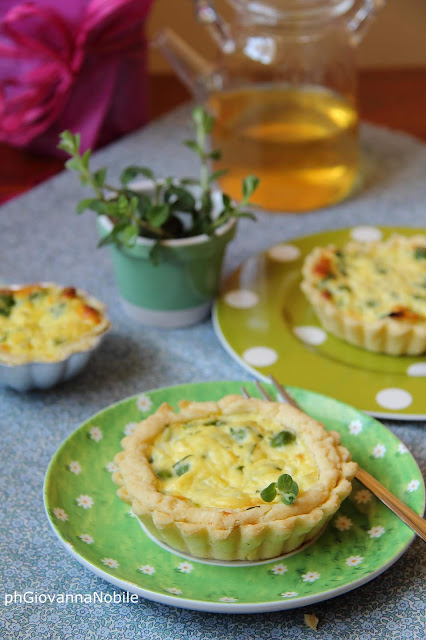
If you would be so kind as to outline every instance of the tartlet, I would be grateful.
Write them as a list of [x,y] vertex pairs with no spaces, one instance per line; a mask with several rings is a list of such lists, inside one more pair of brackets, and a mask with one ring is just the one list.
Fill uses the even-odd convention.
[[418,355],[426,352],[426,236],[418,235],[407,237],[395,234],[385,241],[364,243],[354,241],[341,248],[333,246],[315,248],[306,258],[303,267],[303,279],[301,287],[325,329],[340,338],[367,350],[393,355]]
[[34,284],[9,286],[0,288],[0,383],[18,390],[27,390],[31,388],[47,388],[73,376],[81,370],[88,360],[91,353],[110,326],[104,305],[96,299],[79,289],[72,287],[63,287],[53,283],[38,283]]
[[[294,550],[317,535],[349,494],[357,466],[350,458],[349,452],[340,445],[340,435],[328,430],[320,423],[289,405],[230,395],[217,402],[179,402],[179,414],[165,403],[151,416],[139,423],[133,435],[125,437],[122,442],[123,450],[114,457],[119,470],[113,474],[113,481],[119,485],[118,496],[131,505],[134,513],[153,536],[177,550],[197,557],[221,560],[261,560],[278,556]],[[272,502],[265,503],[260,494],[270,483],[275,482],[281,474],[289,474],[298,485],[299,492],[293,504],[284,504],[278,495]]]

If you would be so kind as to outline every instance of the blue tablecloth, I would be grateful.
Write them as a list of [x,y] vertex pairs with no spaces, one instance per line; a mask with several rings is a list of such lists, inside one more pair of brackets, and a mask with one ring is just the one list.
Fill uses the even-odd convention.
[[[147,389],[188,382],[247,378],[247,374],[233,361],[216,340],[210,320],[189,329],[165,331],[135,325],[124,316],[119,305],[108,251],[96,249],[97,239],[93,215],[76,216],[75,203],[85,193],[74,175],[62,174],[2,207],[0,214],[0,280],[6,283],[50,280],[80,286],[106,302],[114,328],[81,376],[51,391],[19,394],[7,389],[0,390],[1,447],[0,454],[1,509],[0,514],[0,638],[6,640],[91,640],[97,638],[164,640],[248,640],[275,640],[317,637],[322,639],[351,638],[359,640],[414,638],[420,640],[426,638],[422,576],[426,546],[417,538],[403,557],[378,578],[350,593],[305,609],[254,615],[212,614],[184,610],[139,599],[137,604],[15,604],[4,607],[4,594],[13,592],[64,593],[113,592],[114,588],[75,562],[62,548],[51,531],[43,510],[42,487],[46,467],[60,443],[87,417],[115,401]],[[303,215],[259,214],[259,223],[241,222],[237,238],[228,249],[226,273],[238,265],[243,259],[279,241],[317,231],[363,224],[426,226],[426,146],[403,134],[365,125],[362,130],[365,173],[364,187],[355,197],[333,208]],[[161,175],[192,173],[196,169],[191,156],[180,143],[188,135],[189,111],[186,106],[97,154],[95,164],[110,166],[112,179],[126,163],[151,165]],[[424,423],[386,423],[413,452],[425,472]],[[309,630],[302,619],[305,611],[315,612],[320,621],[317,632]],[[202,359],[193,355],[202,351]]]

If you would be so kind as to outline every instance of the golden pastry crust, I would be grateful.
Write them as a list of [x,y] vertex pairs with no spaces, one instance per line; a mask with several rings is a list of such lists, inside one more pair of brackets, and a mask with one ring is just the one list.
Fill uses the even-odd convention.
[[[277,556],[295,549],[318,533],[337,510],[351,490],[351,482],[358,466],[351,461],[349,452],[340,445],[340,436],[334,432],[325,430],[322,424],[289,405],[230,395],[217,402],[180,402],[178,414],[165,403],[152,415],[138,425],[134,434],[123,439],[123,450],[114,457],[119,469],[112,478],[121,487],[117,492],[120,498],[131,505],[134,513],[153,535],[173,547],[199,557],[233,560],[258,560]],[[155,473],[152,463],[152,453],[159,438],[166,427],[189,422],[194,419],[231,418],[236,415],[255,416],[258,421],[273,424],[276,434],[283,429],[289,430],[301,440],[312,458],[317,472],[315,480],[304,490],[300,492],[294,504],[288,505],[278,500],[266,504],[259,497],[255,506],[239,508],[200,507],[184,496],[169,495],[161,489],[162,483]],[[221,427],[210,426],[204,428],[217,429]]]
[[105,308],[101,302],[79,289],[72,287],[62,287],[53,283],[42,283],[4,287],[0,289],[0,363],[8,365],[20,365],[32,362],[59,362],[68,358],[74,353],[88,351],[95,347],[101,337],[110,327]]
[[385,242],[366,243],[350,242],[343,249],[332,246],[315,248],[306,258],[303,267],[303,279],[301,287],[324,328],[341,339],[368,350],[393,355],[418,355],[426,352],[426,236],[418,235],[407,237],[394,235]]

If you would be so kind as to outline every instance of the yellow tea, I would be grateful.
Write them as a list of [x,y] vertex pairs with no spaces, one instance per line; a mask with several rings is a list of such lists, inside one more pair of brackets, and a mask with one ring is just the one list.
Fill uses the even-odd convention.
[[343,199],[350,191],[357,177],[358,165],[358,137],[357,133],[358,117],[355,107],[343,97],[325,89],[312,86],[294,88],[286,85],[255,87],[213,94],[208,101],[216,120],[212,136],[213,148],[217,146],[222,150],[222,158],[214,163],[214,169],[229,168],[229,173],[219,179],[220,187],[236,199],[241,199],[241,179],[252,172],[262,180],[252,200],[263,208],[279,211],[306,211],[329,205]]

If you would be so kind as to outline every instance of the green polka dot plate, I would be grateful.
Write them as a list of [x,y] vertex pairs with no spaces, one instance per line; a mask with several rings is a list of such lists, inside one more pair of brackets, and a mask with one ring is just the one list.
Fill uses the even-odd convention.
[[281,383],[296,385],[333,396],[378,417],[417,420],[426,420],[426,354],[417,357],[397,356],[374,353],[352,345],[326,332],[321,326],[300,288],[302,265],[305,257],[314,247],[332,244],[342,246],[352,238],[362,242],[385,239],[393,233],[412,235],[425,232],[421,229],[364,227],[323,232],[277,244],[262,253],[249,258],[228,278],[214,307],[213,318],[216,334],[229,354],[254,375],[266,381],[269,374],[273,374]]
[[[120,440],[135,428],[136,423],[154,411],[165,401],[176,407],[180,399],[195,401],[217,400],[228,393],[240,393],[242,383],[253,396],[259,395],[253,383],[232,381],[192,384],[154,390],[124,400],[91,417],[64,442],[53,458],[46,473],[44,495],[46,512],[50,523],[59,540],[70,554],[87,568],[114,585],[148,599],[179,607],[214,612],[250,613],[288,609],[311,604],[345,593],[376,577],[394,563],[405,551],[414,537],[412,531],[355,480],[353,490],[318,540],[292,554],[260,563],[231,564],[211,564],[170,551],[160,546],[144,533],[127,505],[116,496],[116,486],[111,479],[114,455],[121,449]],[[295,400],[310,414],[341,434],[343,443],[362,466],[418,513],[422,513],[424,504],[424,484],[416,462],[401,441],[376,420],[341,402],[313,392],[291,387]]]

